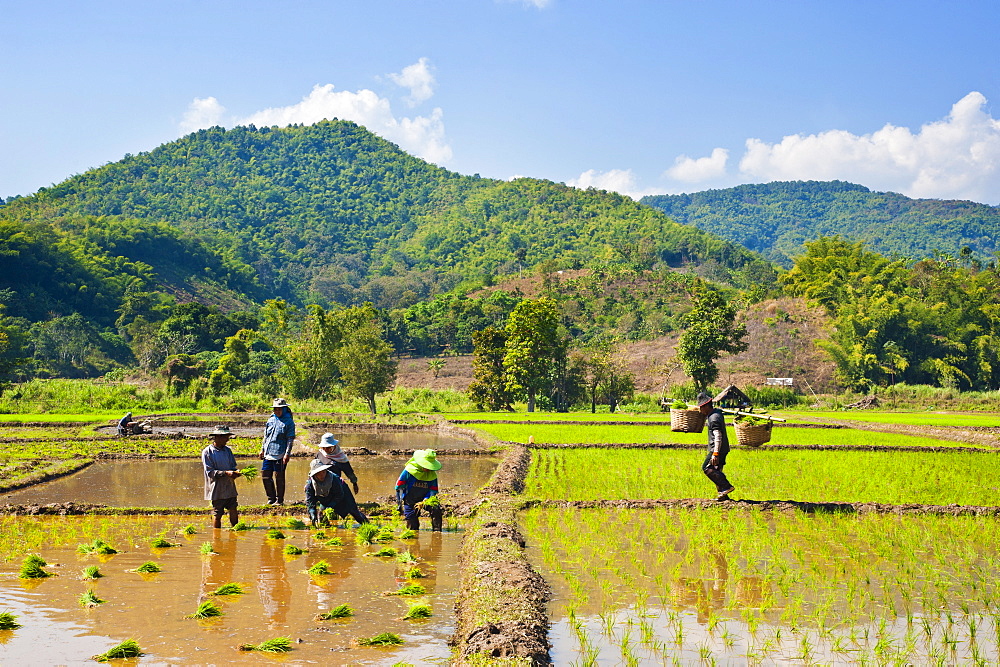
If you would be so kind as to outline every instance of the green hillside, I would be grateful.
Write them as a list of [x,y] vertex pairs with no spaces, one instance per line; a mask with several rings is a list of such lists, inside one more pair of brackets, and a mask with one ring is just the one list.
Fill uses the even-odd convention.
[[886,255],[919,259],[933,257],[936,252],[958,257],[964,253],[982,261],[992,261],[994,253],[1000,249],[1000,208],[967,201],[914,199],[890,192],[873,192],[864,186],[843,182],[796,181],[749,185],[690,194],[647,196],[641,202],[665,213],[678,222],[691,225],[738,243],[786,266],[790,266],[792,258],[804,254],[803,243],[825,236],[839,235],[854,241],[864,240],[870,250]]

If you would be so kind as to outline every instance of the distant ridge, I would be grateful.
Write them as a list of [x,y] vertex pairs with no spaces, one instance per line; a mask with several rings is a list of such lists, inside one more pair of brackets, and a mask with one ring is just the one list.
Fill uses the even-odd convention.
[[790,266],[793,258],[803,252],[803,243],[823,236],[840,235],[852,240],[865,240],[869,249],[883,254],[922,259],[941,253],[957,257],[966,254],[982,262],[992,261],[1000,246],[1000,207],[958,200],[913,199],[893,192],[874,192],[863,186],[841,181],[792,181],[754,184],[688,194],[646,196],[639,201],[666,214],[678,222],[690,225],[743,245],[784,266]]

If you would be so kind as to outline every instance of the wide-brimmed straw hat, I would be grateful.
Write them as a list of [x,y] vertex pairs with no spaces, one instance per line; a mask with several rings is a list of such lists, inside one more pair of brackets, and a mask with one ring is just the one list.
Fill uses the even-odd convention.
[[329,432],[322,434],[320,443],[316,446],[321,449],[329,447],[335,447],[339,444],[339,440],[336,439],[333,434]]
[[280,407],[285,408],[289,407],[286,399],[280,398],[275,398],[272,403],[272,408]]
[[434,471],[438,470],[442,467],[442,463],[437,460],[435,450],[428,449],[426,450],[415,450],[411,460],[412,463],[424,469]]
[[698,393],[697,401],[697,405],[699,408],[709,403],[713,402],[713,398],[705,392]]
[[217,425],[214,430],[209,433],[210,436],[223,435],[230,437],[234,436],[230,429],[227,425]]
[[309,475],[314,476],[317,472],[325,470],[331,470],[334,466],[330,464],[320,462],[319,460],[314,459],[310,464],[310,468]]

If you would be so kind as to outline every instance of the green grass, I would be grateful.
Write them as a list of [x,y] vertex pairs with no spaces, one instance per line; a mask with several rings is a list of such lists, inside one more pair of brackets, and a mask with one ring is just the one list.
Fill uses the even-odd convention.
[[[819,502],[857,502],[996,505],[1000,496],[1000,471],[995,454],[968,452],[842,452],[795,450],[732,450],[724,471],[736,488],[733,499],[788,500]],[[704,456],[700,451],[674,450],[570,449],[532,451],[532,462],[525,489],[525,496],[567,500],[705,498],[715,496],[715,487],[700,470]]]
[[797,422],[814,422],[822,420],[847,421],[855,421],[885,424],[896,424],[925,426],[986,427],[1000,427],[1000,416],[994,413],[978,414],[958,413],[950,412],[944,413],[920,411],[908,412],[890,412],[859,410],[848,410],[844,411],[781,411],[781,416],[790,418]]
[[45,412],[38,413],[0,414],[0,422],[50,422],[54,423],[65,422],[84,422],[101,423],[119,419],[125,414],[101,412],[72,414],[58,414]]
[[637,413],[612,413],[604,412],[592,413],[588,411],[576,411],[563,413],[553,412],[536,412],[530,413],[523,411],[510,413],[506,412],[488,413],[481,412],[459,413],[449,413],[441,415],[446,419],[451,420],[527,421],[585,421],[589,422],[624,421],[637,421],[670,422],[669,412]]

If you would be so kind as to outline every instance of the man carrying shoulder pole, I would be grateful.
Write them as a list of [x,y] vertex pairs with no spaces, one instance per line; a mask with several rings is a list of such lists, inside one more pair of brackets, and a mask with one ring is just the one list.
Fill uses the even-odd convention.
[[730,448],[727,435],[723,412],[719,409],[714,407],[713,398],[702,391],[698,396],[698,407],[702,414],[707,416],[706,424],[708,433],[708,448],[706,457],[702,465],[703,472],[717,486],[718,500],[728,500],[728,495],[735,490],[723,471]]

